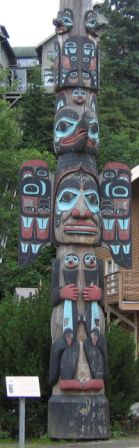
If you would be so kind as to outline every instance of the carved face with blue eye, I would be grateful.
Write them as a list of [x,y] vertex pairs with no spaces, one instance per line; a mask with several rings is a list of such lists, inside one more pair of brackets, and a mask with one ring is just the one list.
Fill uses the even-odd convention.
[[66,188],[62,190],[58,197],[58,207],[60,211],[68,211],[74,208],[80,197],[82,199],[86,205],[86,206],[91,213],[95,214],[99,213],[99,196],[97,192],[93,189],[87,189],[86,191],[82,191],[82,192],[76,188],[71,188],[69,187],[68,189]]
[[66,176],[61,183],[57,191],[55,206],[55,237],[58,242],[72,243],[94,244],[98,243],[100,236],[100,216],[99,218],[100,207],[98,185],[93,177],[80,171],[80,172]]
[[97,262],[96,258],[94,254],[88,253],[89,254],[85,254],[84,259],[84,265],[88,268],[96,269],[97,263]]
[[98,22],[98,18],[96,13],[95,13],[91,10],[90,10],[85,13],[85,25],[86,31],[91,33],[93,34],[97,26]]
[[98,149],[99,143],[99,129],[97,116],[95,111],[91,107],[84,109],[84,106],[77,106],[73,105],[72,107],[65,106],[57,112],[55,117],[54,128],[54,148],[56,153],[60,154],[68,152],[87,152],[95,155]]
[[78,87],[72,91],[72,95],[73,101],[74,101],[78,104],[82,104],[82,103],[86,102],[87,97],[87,93],[85,89],[79,88]]
[[70,253],[71,254],[67,254],[64,259],[64,267],[68,269],[73,269],[78,267],[79,263],[79,258],[76,254]]
[[73,25],[73,13],[71,9],[67,8],[63,10],[65,11],[59,11],[56,19],[53,20],[53,24],[56,26],[56,30],[57,34],[62,34],[66,33],[72,29]]

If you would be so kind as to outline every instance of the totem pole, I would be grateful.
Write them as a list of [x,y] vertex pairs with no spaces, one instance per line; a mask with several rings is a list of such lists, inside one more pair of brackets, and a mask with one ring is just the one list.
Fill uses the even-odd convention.
[[27,161],[21,168],[21,234],[19,254],[20,265],[26,266],[35,259],[44,244],[52,242],[56,247],[56,258],[52,267],[52,301],[53,309],[51,323],[52,346],[51,351],[49,377],[52,388],[52,395],[48,404],[48,437],[68,439],[106,439],[110,437],[108,404],[105,394],[105,383],[108,375],[107,352],[105,334],[105,322],[103,310],[103,261],[95,257],[95,246],[103,244],[109,248],[113,259],[121,266],[128,269],[131,265],[130,222],[130,169],[122,163],[107,163],[99,179],[97,168],[97,156],[99,148],[99,129],[97,113],[96,95],[99,87],[99,53],[98,38],[105,20],[92,5],[92,0],[60,0],[60,10],[54,22],[57,36],[55,43],[55,65],[54,70],[55,78],[56,106],[54,126],[54,149],[58,159],[54,185],[46,162],[38,161]]

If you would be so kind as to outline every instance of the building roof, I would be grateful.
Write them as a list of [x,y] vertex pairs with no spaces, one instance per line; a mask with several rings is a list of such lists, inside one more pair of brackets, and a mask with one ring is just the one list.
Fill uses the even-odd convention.
[[37,53],[35,47],[31,47],[27,46],[25,47],[13,47],[14,55],[15,53],[16,58],[37,58]]
[[47,43],[51,40],[54,39],[55,35],[56,37],[56,33],[53,33],[53,34],[46,38],[35,47],[37,51],[38,50],[40,46],[41,48],[43,44]]
[[4,38],[8,39],[6,38],[10,38],[9,37],[8,33],[6,29],[3,25],[0,25],[0,39]]
[[13,50],[9,43],[8,39],[9,37],[9,35],[6,29],[3,25],[0,25],[0,38],[1,44],[4,49],[10,60],[11,65],[12,65],[16,64],[15,59],[15,55]]

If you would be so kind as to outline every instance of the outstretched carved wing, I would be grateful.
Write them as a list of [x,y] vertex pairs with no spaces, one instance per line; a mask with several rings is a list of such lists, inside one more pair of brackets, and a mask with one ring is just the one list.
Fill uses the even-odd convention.
[[49,177],[49,172],[47,163],[40,160],[30,160],[21,165],[20,178],[20,230],[19,253],[19,265],[25,267],[31,264],[38,255],[42,247],[50,242],[50,223],[51,201],[51,183]]
[[131,248],[131,186],[130,171],[128,166],[124,164],[116,162],[112,162],[106,164],[103,170],[101,184],[101,203],[102,225],[102,245],[107,246],[110,250],[112,257],[117,264],[125,268],[131,268],[132,259]]

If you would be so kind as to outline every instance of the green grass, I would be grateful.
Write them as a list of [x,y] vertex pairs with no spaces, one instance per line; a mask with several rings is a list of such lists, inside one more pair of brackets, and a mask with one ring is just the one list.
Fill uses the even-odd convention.
[[[47,438],[47,436],[41,439],[33,440],[28,441],[27,439],[25,442],[25,448],[44,448],[48,446],[49,444],[49,446],[63,444],[61,445],[67,444],[67,442],[63,440],[54,440]],[[19,442],[18,440],[16,441],[9,439],[3,439],[5,440],[0,439],[0,448],[19,448]]]

